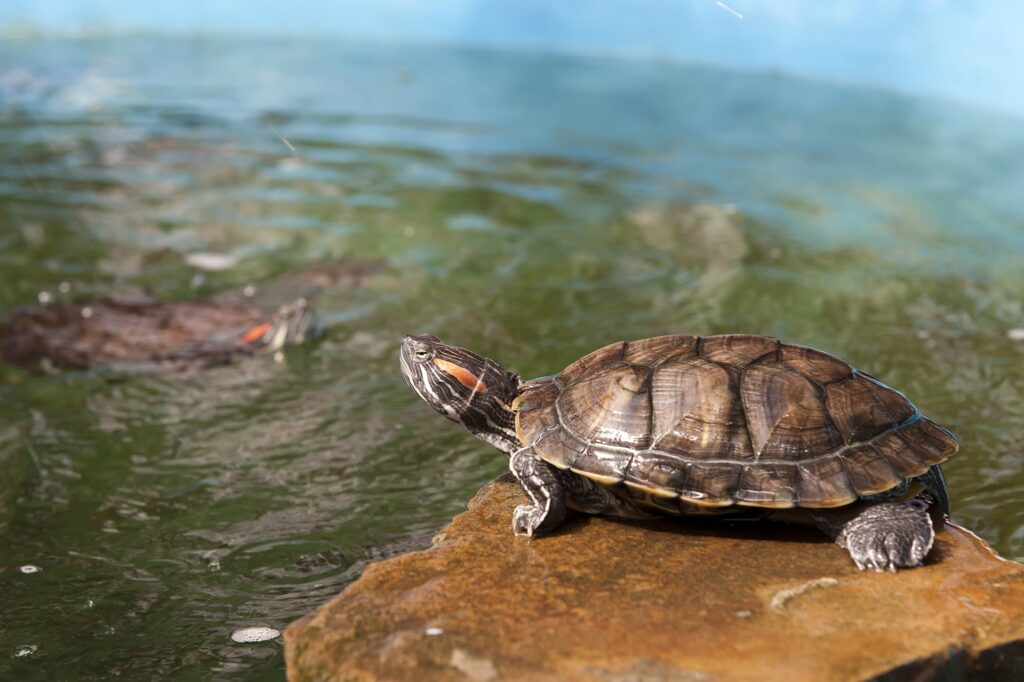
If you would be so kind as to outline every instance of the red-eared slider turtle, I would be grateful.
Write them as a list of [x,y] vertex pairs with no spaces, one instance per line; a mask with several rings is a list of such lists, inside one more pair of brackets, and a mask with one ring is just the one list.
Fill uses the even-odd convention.
[[246,287],[246,294],[225,292],[200,300],[166,301],[143,295],[120,295],[97,300],[20,308],[0,317],[0,350],[0,359],[8,363],[29,368],[39,366],[61,368],[115,367],[126,370],[151,369],[193,369],[226,363],[240,356],[270,353],[311,340],[321,332],[311,297],[341,295],[384,267],[383,263],[338,259],[288,271],[269,281]]
[[318,331],[315,312],[305,299],[298,299],[270,313],[247,303],[209,300],[169,302],[145,297],[120,297],[88,302],[29,308],[14,312],[0,327],[0,358],[9,363],[31,368],[41,363],[60,368],[123,367],[193,368],[223,364],[238,356],[274,352],[284,347],[299,344],[315,336]]
[[925,491],[948,512],[948,499],[939,464],[957,451],[957,440],[951,433],[924,416],[900,393],[827,353],[754,335],[665,336],[611,344],[582,357],[555,376],[526,381],[487,358],[427,335],[405,337],[400,355],[403,374],[418,395],[436,410],[510,456],[510,468],[532,502],[514,511],[513,531],[525,537],[553,530],[562,521],[567,506],[587,512],[628,518],[734,512],[760,507],[766,516],[793,516],[793,509],[848,550],[858,567],[879,570],[920,565],[935,536],[927,509],[915,495]]

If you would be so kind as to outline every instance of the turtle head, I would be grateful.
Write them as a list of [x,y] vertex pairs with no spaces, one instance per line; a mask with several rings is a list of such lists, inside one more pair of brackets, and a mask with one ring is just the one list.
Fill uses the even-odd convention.
[[515,428],[515,416],[511,405],[519,391],[521,383],[519,376],[505,369],[493,361],[463,348],[448,345],[433,335],[405,336],[402,342],[400,353],[401,369],[406,380],[418,395],[434,409],[449,419],[461,424],[479,438],[507,453],[511,453],[521,447]]

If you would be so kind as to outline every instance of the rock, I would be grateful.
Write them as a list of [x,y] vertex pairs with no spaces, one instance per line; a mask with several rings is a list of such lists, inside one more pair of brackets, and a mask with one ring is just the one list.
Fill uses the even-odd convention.
[[844,551],[810,528],[762,523],[700,523],[678,520],[636,523],[575,516],[556,535],[530,540],[511,535],[511,513],[525,497],[514,481],[504,477],[484,487],[461,514],[434,539],[434,547],[370,565],[361,578],[318,611],[290,625],[285,633],[288,680],[595,680],[608,681],[1024,679],[1024,566],[1001,558],[973,533],[948,523],[941,529],[926,567],[892,573],[859,572]]

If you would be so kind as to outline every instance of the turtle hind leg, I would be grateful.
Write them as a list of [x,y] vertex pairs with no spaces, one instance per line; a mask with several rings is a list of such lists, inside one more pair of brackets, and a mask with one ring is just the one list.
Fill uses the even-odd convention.
[[531,448],[527,447],[514,452],[510,458],[510,470],[531,500],[531,504],[518,506],[513,513],[513,530],[516,535],[531,537],[536,534],[549,532],[558,526],[565,517],[566,509],[565,491],[559,479],[557,469],[541,459]]
[[861,570],[869,568],[879,571],[919,566],[933,545],[934,533],[931,518],[926,510],[917,505],[895,502],[880,502],[870,503],[860,502],[847,507],[811,510],[810,516],[815,525],[850,553],[852,559]]

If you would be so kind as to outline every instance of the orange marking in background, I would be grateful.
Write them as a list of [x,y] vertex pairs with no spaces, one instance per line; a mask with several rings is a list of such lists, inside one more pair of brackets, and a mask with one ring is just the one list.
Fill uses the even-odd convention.
[[466,387],[477,392],[486,392],[489,388],[478,377],[468,370],[456,364],[436,357],[433,362],[436,366],[453,377]]
[[271,328],[272,324],[271,322],[266,322],[250,329],[241,338],[242,343],[252,343],[258,340]]

